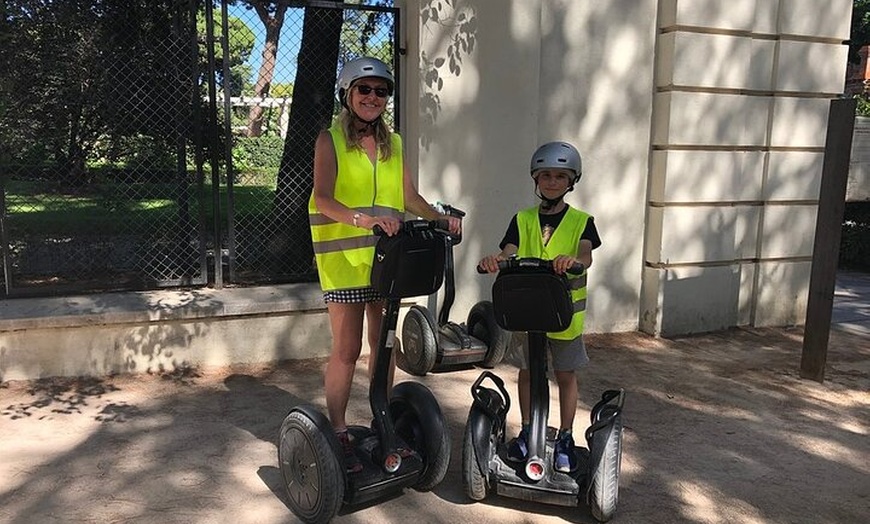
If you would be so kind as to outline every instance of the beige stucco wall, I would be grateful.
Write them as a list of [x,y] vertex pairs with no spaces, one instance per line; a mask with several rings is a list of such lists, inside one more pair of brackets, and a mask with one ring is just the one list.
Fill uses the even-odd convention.
[[[584,176],[566,200],[594,214],[603,241],[590,272],[591,293],[587,321],[588,330],[596,332],[636,330],[639,300],[652,93],[655,1],[615,1],[598,3],[538,0],[454,2],[416,1],[408,1],[408,18],[442,4],[442,21],[425,20],[408,23],[407,94],[420,93],[420,98],[410,102],[405,130],[418,163],[421,191],[430,198],[449,201],[468,211],[464,239],[457,249],[457,300],[451,318],[461,320],[475,301],[489,298],[492,277],[477,276],[473,268],[483,254],[494,252],[514,212],[537,203],[528,171],[529,159],[536,146],[550,140],[566,140],[576,144],[583,158]],[[473,43],[471,48],[459,46],[458,70],[449,68],[449,62],[434,70],[443,84],[428,85],[425,80],[432,71],[431,60],[449,57],[454,38]],[[455,24],[462,16],[468,25]]]
[[737,325],[789,325],[804,321],[829,101],[843,91],[851,0],[738,0],[726,3],[710,0],[578,2],[550,0],[471,1],[407,0],[405,88],[410,100],[403,123],[424,195],[451,202],[469,211],[464,242],[457,249],[458,296],[452,317],[458,321],[474,301],[488,297],[491,278],[474,275],[473,267],[482,254],[494,251],[514,211],[536,203],[527,174],[528,157],[539,143],[558,138],[576,143],[584,158],[584,177],[567,201],[594,213],[604,244],[597,252],[590,277],[589,331],[637,329],[662,335],[706,331]]
[[659,4],[659,50],[656,57],[656,92],[653,111],[653,138],[643,295],[641,302],[641,329],[655,333],[671,334],[714,330],[736,325],[784,325],[804,322],[830,98],[842,93],[847,52],[843,42],[849,35],[850,1],[743,1],[731,3],[670,0]]

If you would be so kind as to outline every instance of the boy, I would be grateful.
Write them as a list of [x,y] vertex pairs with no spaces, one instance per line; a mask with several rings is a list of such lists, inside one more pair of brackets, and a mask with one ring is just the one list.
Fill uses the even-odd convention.
[[[500,244],[501,252],[483,258],[479,265],[488,272],[498,272],[497,262],[513,256],[552,259],[555,272],[562,275],[578,261],[587,269],[592,263],[592,250],[600,246],[601,242],[592,215],[570,207],[563,199],[582,175],[581,158],[575,147],[565,142],[550,142],[539,147],[531,157],[530,172],[535,184],[535,194],[542,200],[539,205],[519,212],[513,218]],[[559,390],[560,424],[554,455],[554,468],[561,472],[572,472],[577,466],[572,429],[578,402],[578,386],[575,371],[589,361],[582,338],[586,297],[586,272],[581,275],[567,275],[571,286],[575,312],[570,326],[565,331],[547,334],[548,349]],[[511,460],[522,461],[527,460],[530,411],[530,375],[528,367],[528,340],[525,333],[514,333],[507,360],[519,368],[518,390],[523,429],[509,446],[508,455]]]

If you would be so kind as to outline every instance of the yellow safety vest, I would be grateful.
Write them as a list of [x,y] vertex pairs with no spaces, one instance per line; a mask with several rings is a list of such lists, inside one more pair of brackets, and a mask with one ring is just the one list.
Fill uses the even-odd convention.
[[[371,216],[382,215],[404,216],[403,161],[401,136],[392,133],[392,155],[387,159],[379,158],[374,166],[365,151],[359,148],[348,148],[342,129],[336,124],[329,129],[333,141],[337,164],[334,198],[349,208]],[[322,290],[327,291],[341,289],[356,289],[370,286],[371,267],[377,238],[370,230],[336,221],[319,212],[312,192],[309,202],[309,220],[316,263]]]
[[[534,257],[552,261],[559,255],[576,256],[581,236],[590,217],[587,213],[570,207],[553,233],[546,247],[543,243],[538,206],[520,211],[517,215],[517,222],[519,233],[519,243],[517,256],[521,258]],[[574,307],[574,313],[570,326],[564,331],[547,333],[548,338],[560,340],[571,340],[581,335],[584,327],[587,292],[587,272],[585,271],[580,275],[566,274]]]

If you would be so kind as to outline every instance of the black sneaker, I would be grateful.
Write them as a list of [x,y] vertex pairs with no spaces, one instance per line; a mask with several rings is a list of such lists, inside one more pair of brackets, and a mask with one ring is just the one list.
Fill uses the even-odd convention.
[[569,473],[575,469],[577,465],[577,459],[574,450],[575,445],[572,434],[567,432],[560,435],[555,445],[554,458],[554,466],[557,472]]
[[344,460],[347,473],[356,473],[362,470],[363,466],[358,457],[356,456],[353,445],[350,441],[348,432],[346,430],[341,432],[337,432],[336,435],[343,449]]
[[528,456],[528,433],[526,429],[522,429],[518,436],[512,441],[508,449],[508,458],[511,460],[520,462],[526,460]]

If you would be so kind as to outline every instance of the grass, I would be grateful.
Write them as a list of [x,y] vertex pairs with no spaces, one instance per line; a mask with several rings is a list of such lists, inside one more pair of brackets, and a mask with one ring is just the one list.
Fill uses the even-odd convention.
[[[198,224],[201,204],[205,225],[211,224],[214,219],[211,185],[205,185],[201,197],[197,197],[197,187],[180,188],[177,184],[165,183],[106,183],[90,184],[82,188],[58,188],[56,183],[14,181],[7,183],[5,201],[8,228],[20,234],[47,235],[68,235],[79,234],[98,235],[140,232],[144,230],[165,229],[168,223],[175,224],[180,220]],[[249,185],[234,186],[233,198],[236,218],[253,218],[271,215],[274,198],[274,187]],[[222,186],[219,190],[222,222],[226,220],[227,188]],[[186,199],[188,203],[184,212],[182,204]]]

